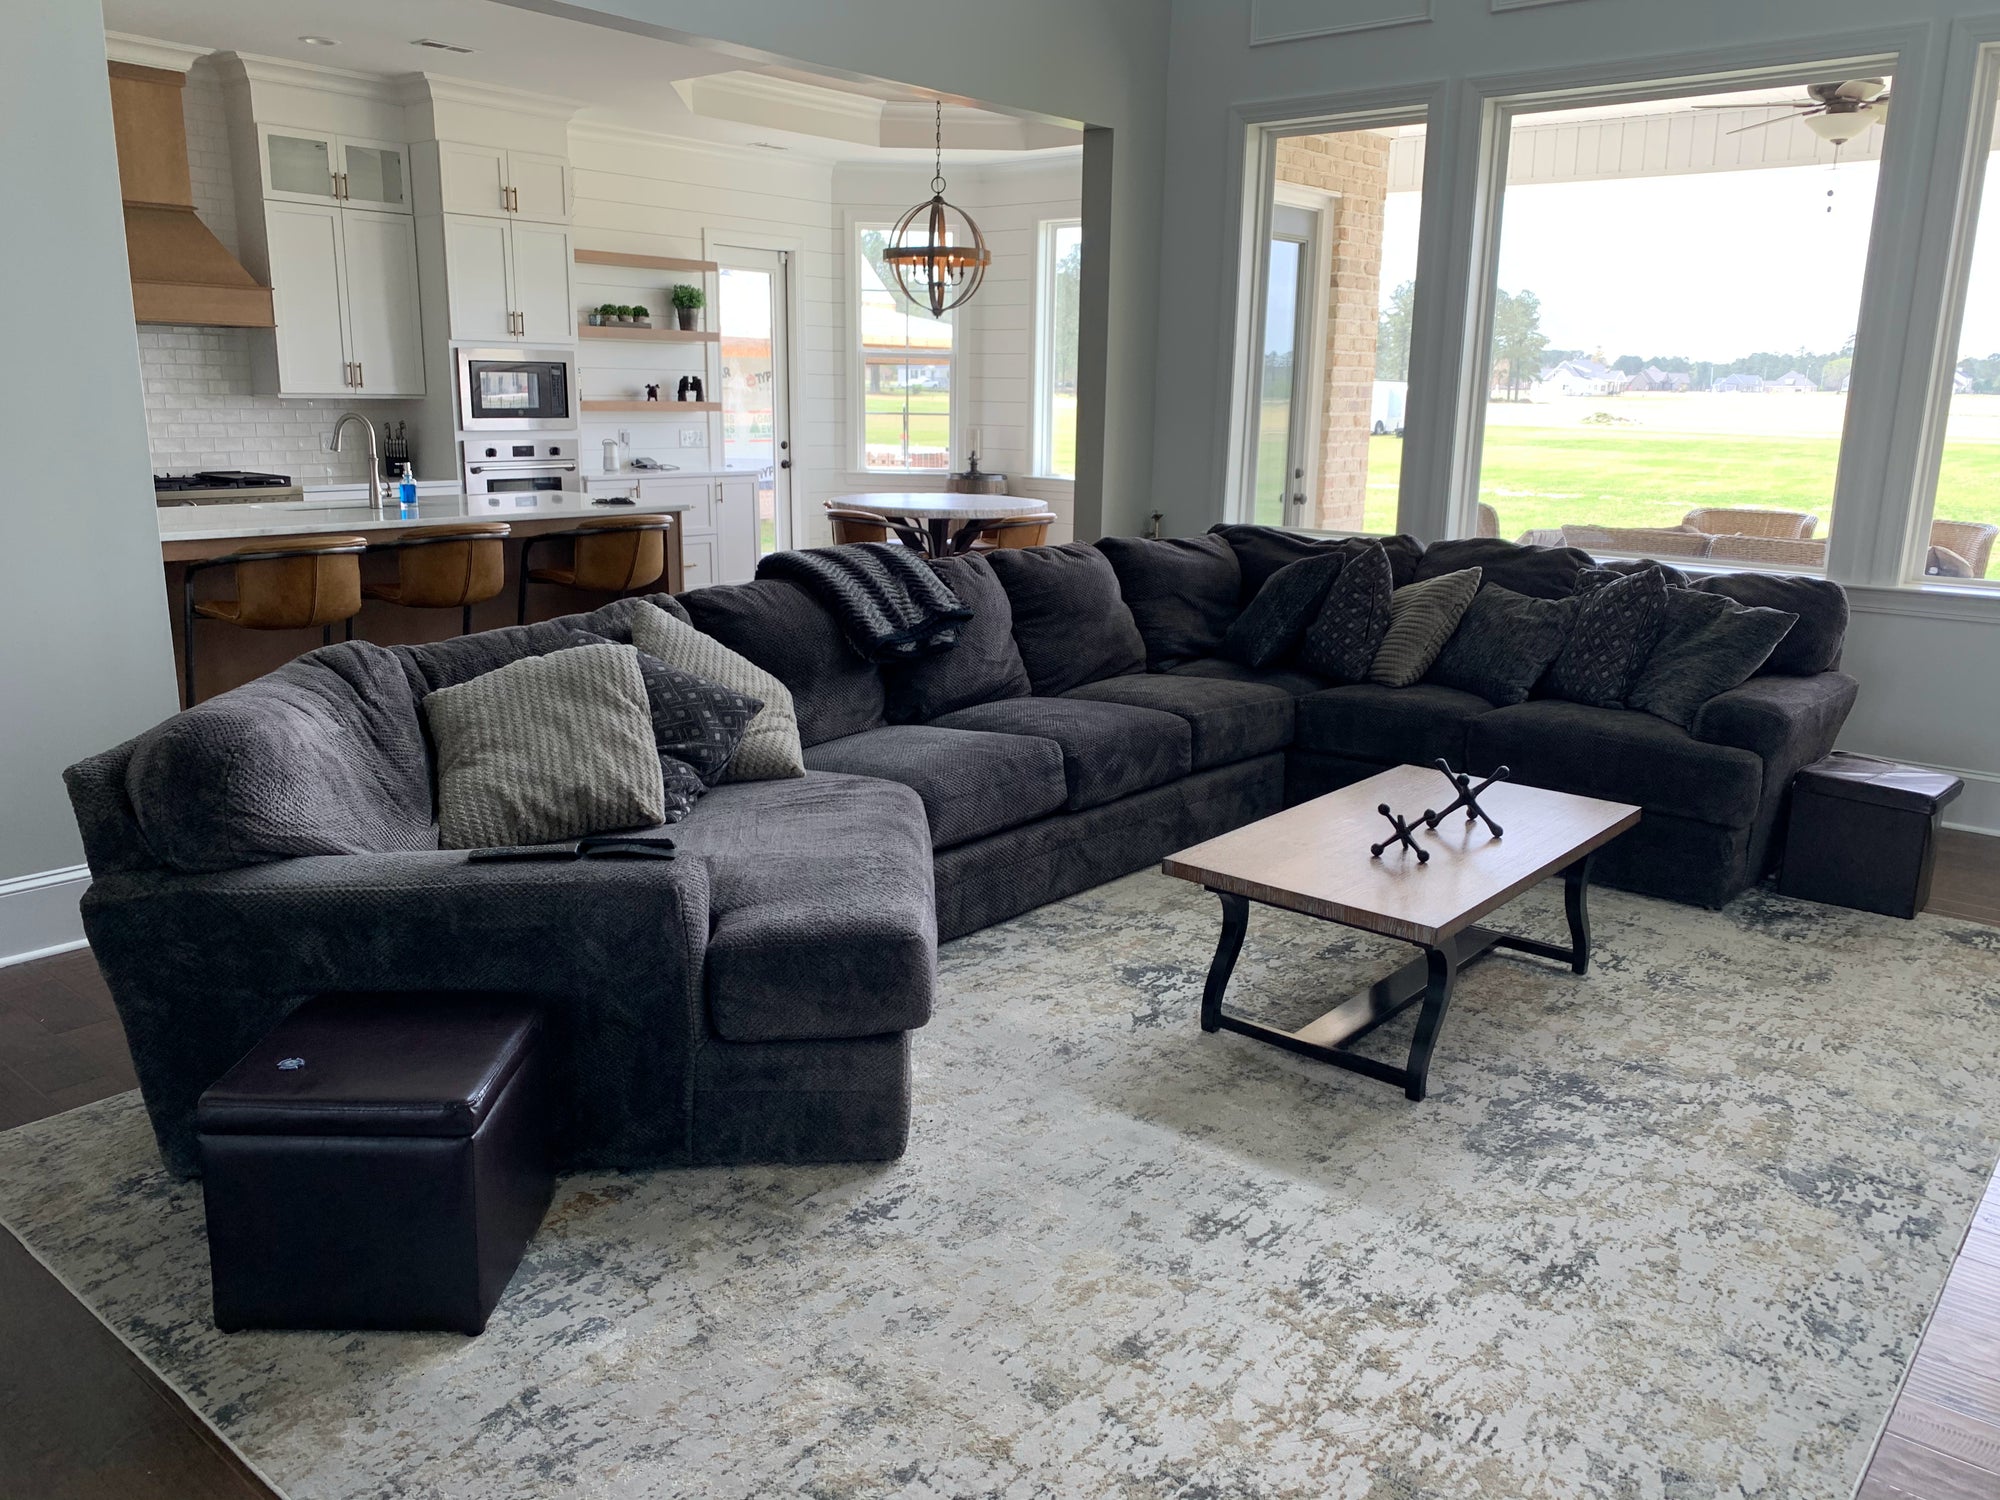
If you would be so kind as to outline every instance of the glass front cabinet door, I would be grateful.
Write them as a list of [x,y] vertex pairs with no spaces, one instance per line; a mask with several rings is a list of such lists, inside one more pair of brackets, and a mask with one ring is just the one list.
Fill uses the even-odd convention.
[[411,212],[407,149],[404,145],[280,127],[266,127],[262,133],[266,198],[282,201],[332,203],[403,213]]
[[339,202],[335,136],[274,128],[263,131],[265,197],[279,200],[330,203]]

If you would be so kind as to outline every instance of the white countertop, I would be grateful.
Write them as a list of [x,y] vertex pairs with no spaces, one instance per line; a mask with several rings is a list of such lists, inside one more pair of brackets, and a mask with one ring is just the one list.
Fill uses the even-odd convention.
[[188,542],[335,533],[371,533],[468,520],[580,520],[624,515],[678,513],[692,508],[687,502],[641,500],[629,505],[604,505],[578,490],[469,496],[459,493],[421,493],[413,512],[393,506],[381,514],[361,502],[334,505],[281,502],[161,507],[158,512],[161,542]]

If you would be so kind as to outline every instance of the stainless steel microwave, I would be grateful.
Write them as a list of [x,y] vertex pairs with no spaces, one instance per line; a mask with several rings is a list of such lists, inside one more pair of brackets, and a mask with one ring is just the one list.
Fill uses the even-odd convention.
[[574,356],[567,350],[510,348],[468,349],[458,350],[459,426],[465,433],[572,429],[578,424]]

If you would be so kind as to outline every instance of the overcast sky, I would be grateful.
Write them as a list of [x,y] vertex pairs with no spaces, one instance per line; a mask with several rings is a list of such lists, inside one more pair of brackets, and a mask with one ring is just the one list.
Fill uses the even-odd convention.
[[[1511,187],[1504,206],[1499,284],[1509,292],[1534,291],[1542,301],[1542,324],[1552,347],[1725,362],[1754,352],[1835,352],[1854,331],[1874,196],[1876,163],[1864,163]],[[1961,351],[1981,355],[2000,351],[2000,192],[1998,185],[1984,209]],[[1388,199],[1382,284],[1384,296],[1414,274],[1419,194],[1398,192]]]

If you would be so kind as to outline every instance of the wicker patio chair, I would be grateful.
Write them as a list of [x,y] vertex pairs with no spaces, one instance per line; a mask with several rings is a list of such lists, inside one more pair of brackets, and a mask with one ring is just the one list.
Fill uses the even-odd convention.
[[1805,568],[1825,567],[1828,543],[1823,539],[1791,539],[1749,535],[1714,536],[1708,557],[1715,560],[1786,565]]
[[1643,556],[1669,556],[1699,558],[1710,556],[1710,546],[1717,538],[1683,528],[1614,528],[1583,525],[1567,525],[1561,530],[1565,544],[1594,553],[1605,552]]
[[1734,507],[1705,507],[1690,511],[1684,518],[1683,525],[1711,535],[1747,536],[1797,540],[1809,539],[1813,536],[1819,519],[1815,514],[1786,510]]
[[1985,578],[1996,539],[2000,534],[2000,526],[1986,523],[1937,520],[1932,523],[1929,540],[1931,546],[1945,549],[1964,559],[1971,569],[1970,577]]
[[1498,538],[1500,534],[1500,517],[1496,507],[1480,501],[1477,505],[1477,525],[1475,535],[1480,538]]

